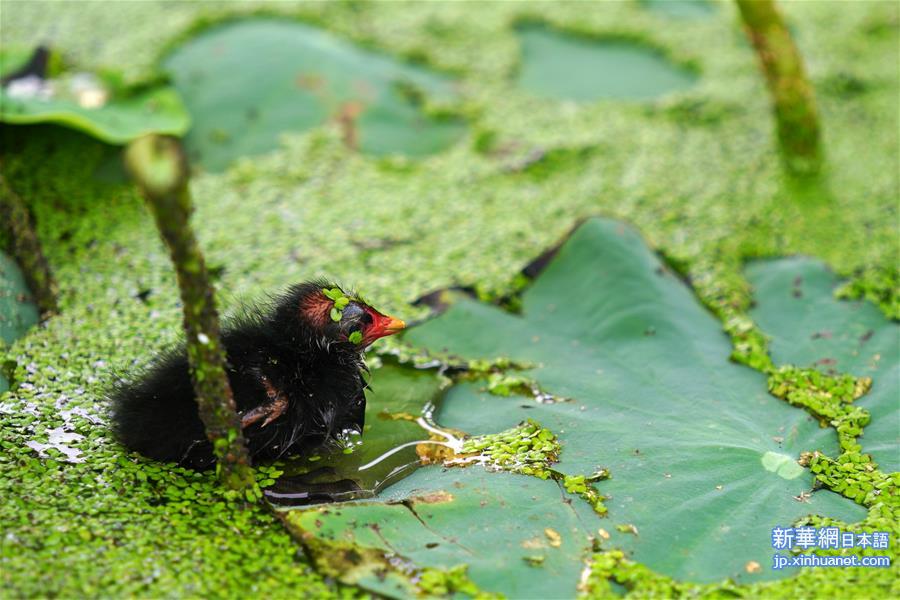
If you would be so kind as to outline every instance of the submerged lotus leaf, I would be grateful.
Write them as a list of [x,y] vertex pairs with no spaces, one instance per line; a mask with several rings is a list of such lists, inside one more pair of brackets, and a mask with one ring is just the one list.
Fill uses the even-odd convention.
[[[610,535],[607,543],[630,552],[634,559],[661,573],[683,580],[706,582],[731,578],[740,582],[779,578],[787,574],[766,569],[747,572],[749,562],[771,563],[770,531],[812,513],[853,521],[866,516],[863,508],[827,490],[812,492],[813,476],[795,461],[804,450],[837,454],[837,436],[806,413],[766,393],[765,375],[728,361],[731,346],[719,323],[631,229],[617,222],[593,219],[576,230],[523,295],[520,315],[470,299],[459,300],[440,316],[409,331],[408,339],[420,347],[469,359],[507,357],[519,363],[539,365],[523,373],[563,402],[543,403],[517,395],[502,397],[484,392],[484,382],[463,382],[449,389],[436,416],[440,425],[476,434],[497,432],[531,417],[557,435],[563,448],[556,468],[566,476],[589,475],[606,466],[612,478],[593,485],[607,498],[608,519],[601,519],[587,503],[566,494],[555,481],[529,481],[527,491],[505,489],[512,476],[425,468],[376,496],[390,502],[442,492],[452,494],[438,535],[429,529],[437,518],[390,520],[385,514],[401,513],[401,507],[368,503],[315,512],[322,526],[308,527],[311,517],[295,514],[313,534],[333,535],[405,557],[417,565],[446,569],[468,563],[472,580],[484,590],[518,596],[567,597],[573,595],[584,556],[566,550],[564,565],[547,569],[556,555],[509,560],[501,565],[490,563],[492,553],[504,554],[537,526],[573,535],[575,547],[588,547],[588,537],[602,528]],[[481,521],[479,494],[484,501],[506,502],[507,509]],[[454,540],[439,552],[427,551],[431,534]],[[519,587],[531,577],[529,569],[540,569],[539,582]],[[479,479],[477,492],[459,482],[468,477]],[[559,525],[573,513],[578,517],[568,526]]]
[[[39,311],[30,294],[21,271],[14,261],[4,253],[0,252],[0,351],[5,346],[10,345],[30,328],[38,322],[39,316]],[[0,392],[6,391],[9,385],[0,369]]]
[[526,24],[517,28],[523,53],[517,81],[521,87],[539,96],[579,101],[593,101],[605,99],[651,100],[668,93],[686,89],[694,83],[696,76],[690,71],[672,63],[660,52],[650,47],[632,41],[609,39],[593,39],[569,34],[536,24]]
[[[52,123],[78,130],[104,142],[115,144],[123,144],[150,133],[181,135],[187,131],[190,119],[177,93],[170,86],[140,91],[128,96],[110,96],[101,82],[91,75],[70,73],[58,78],[43,80],[33,77],[28,82],[16,84],[16,80],[0,89],[0,122],[19,125]],[[5,70],[12,71],[23,62],[22,53],[4,50],[0,58]]]
[[286,474],[271,488],[266,490],[267,499],[274,504],[294,506],[326,501],[371,497],[387,485],[407,475],[421,465],[415,442],[429,439],[429,432],[416,421],[430,413],[440,398],[441,382],[432,372],[390,365],[372,371],[370,387],[366,392],[367,400],[363,444],[349,443],[345,451],[337,449],[321,456],[298,458],[288,462],[284,470]]
[[650,10],[668,17],[683,18],[699,18],[711,16],[715,11],[715,6],[708,0],[641,0],[640,4]]
[[322,30],[301,23],[271,19],[255,19],[224,24],[201,33],[172,52],[164,63],[195,120],[186,140],[190,157],[211,170],[221,170],[238,157],[256,155],[276,148],[283,132],[307,130],[331,120],[342,124],[346,144],[375,155],[398,153],[413,156],[429,154],[450,145],[463,132],[460,121],[429,117],[422,110],[422,97],[447,98],[450,93],[450,80],[428,70],[352,44]]
[[884,472],[900,471],[900,353],[900,325],[887,319],[877,307],[866,301],[839,300],[833,294],[842,281],[821,262],[810,258],[797,257],[776,260],[752,262],[747,269],[747,276],[755,291],[755,306],[750,315],[770,339],[770,350],[773,361],[778,365],[791,364],[801,367],[813,367],[825,373],[843,373],[872,379],[871,391],[854,403],[869,410],[871,418],[860,440],[863,450],[870,453]]

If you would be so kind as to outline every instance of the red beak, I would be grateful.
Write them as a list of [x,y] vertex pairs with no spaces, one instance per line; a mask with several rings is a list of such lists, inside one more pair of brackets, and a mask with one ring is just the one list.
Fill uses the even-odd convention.
[[366,333],[366,337],[370,342],[380,338],[392,335],[402,330],[406,327],[405,322],[399,319],[392,317],[375,313],[373,316],[373,323]]

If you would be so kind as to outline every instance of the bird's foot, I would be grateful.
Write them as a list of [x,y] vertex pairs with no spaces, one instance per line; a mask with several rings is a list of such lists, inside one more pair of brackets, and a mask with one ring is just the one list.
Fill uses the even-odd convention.
[[246,428],[264,418],[264,420],[260,427],[265,427],[284,413],[287,407],[287,400],[283,395],[279,394],[271,401],[260,405],[248,411],[242,415],[241,420],[242,428]]

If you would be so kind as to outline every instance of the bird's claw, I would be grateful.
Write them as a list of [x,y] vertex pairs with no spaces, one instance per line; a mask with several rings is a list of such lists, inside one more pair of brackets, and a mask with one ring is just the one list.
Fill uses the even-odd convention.
[[245,428],[257,422],[265,417],[265,419],[260,426],[261,428],[265,427],[284,413],[287,407],[287,400],[283,395],[279,394],[271,401],[260,405],[248,411],[242,415],[241,420],[242,428]]
[[265,419],[259,428],[263,428],[281,416],[287,408],[288,403],[287,398],[270,380],[265,374],[259,373],[259,380],[265,390],[267,398],[266,402],[248,411],[242,415],[242,428],[245,428],[257,422],[265,417]]
[[267,405],[268,409],[268,415],[260,427],[265,427],[270,423],[281,416],[285,411],[287,407],[287,399],[282,395],[278,395],[274,401]]
[[242,429],[246,428],[255,423],[266,415],[266,413],[264,405],[260,405],[244,413],[241,417],[241,423]]

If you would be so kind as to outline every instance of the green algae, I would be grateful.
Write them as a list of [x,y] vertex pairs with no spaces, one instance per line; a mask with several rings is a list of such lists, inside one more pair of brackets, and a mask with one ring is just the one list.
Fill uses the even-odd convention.
[[[747,315],[751,294],[741,267],[746,258],[803,253],[821,258],[852,281],[846,289],[875,301],[896,319],[896,252],[897,60],[897,8],[889,3],[866,3],[837,14],[828,2],[784,4],[811,64],[832,167],[825,176],[827,194],[801,194],[783,185],[769,132],[769,113],[760,77],[727,3],[707,19],[666,23],[632,2],[588,12],[576,3],[559,3],[539,16],[525,3],[494,3],[474,9],[459,4],[267,4],[265,10],[322,24],[347,38],[460,75],[463,100],[493,141],[490,154],[459,146],[414,165],[355,157],[342,148],[340,130],[326,129],[287,138],[271,155],[195,181],[199,235],[214,264],[225,265],[220,296],[224,307],[320,272],[363,286],[379,304],[404,317],[425,314],[406,303],[437,288],[470,283],[503,296],[513,275],[536,251],[555,242],[581,216],[602,213],[631,221],[689,277],[699,295],[732,337],[734,359],[764,371],[771,365],[764,336]],[[71,465],[38,458],[21,444],[63,423],[53,403],[65,394],[81,408],[100,407],[103,378],[147,359],[178,331],[176,289],[164,254],[134,193],[125,187],[103,186],[80,175],[97,158],[99,145],[70,135],[44,130],[9,147],[24,153],[3,165],[38,215],[39,229],[63,289],[63,315],[18,341],[8,354],[24,387],[0,399],[14,404],[17,413],[0,415],[3,448],[0,471],[5,497],[21,498],[0,509],[14,536],[0,541],[3,588],[19,595],[125,593],[156,596],[234,590],[333,594],[261,512],[168,505],[140,476],[155,465],[116,461],[123,451],[109,440],[106,428],[73,415],[89,463]],[[651,41],[679,63],[697,66],[704,77],[682,97],[647,109],[611,104],[578,107],[539,101],[504,84],[519,60],[513,26],[525,17],[542,18],[559,29],[592,35],[632,35]],[[4,43],[52,41],[88,70],[115,69],[127,83],[153,78],[160,58],[202,20],[258,12],[259,3],[132,3],[108,4],[3,3]],[[784,597],[831,595],[882,596],[895,582],[891,571],[820,569],[765,587],[744,587],[741,593]],[[532,152],[591,147],[590,153],[561,153],[560,173],[533,178],[512,169]],[[646,567],[634,566],[614,578],[637,593],[672,594]],[[865,527],[892,531],[897,519],[883,503],[872,503]],[[846,454],[855,480],[874,482],[868,461]],[[87,501],[100,471],[116,493],[102,490]],[[201,498],[213,498],[211,481],[197,481]],[[175,481],[189,476],[164,468],[163,481]],[[43,581],[33,578],[35,564],[50,574]],[[668,585],[696,593],[697,587],[666,580]],[[829,481],[850,481],[830,466]],[[68,524],[83,513],[84,529]]]
[[[5,501],[0,511],[5,533],[0,545],[0,588],[17,596],[175,595],[236,595],[238,589],[274,594],[297,588],[326,596],[334,594],[310,571],[292,541],[263,507],[238,504],[223,497],[212,473],[200,474],[126,455],[110,438],[103,391],[117,372],[130,367],[145,345],[157,348],[176,337],[180,319],[174,276],[148,217],[133,189],[96,185],[85,166],[102,158],[103,146],[64,130],[42,129],[27,136],[38,144],[6,164],[38,214],[39,232],[63,285],[60,317],[51,319],[38,335],[19,340],[7,356],[15,362],[16,392],[3,396],[0,483]],[[55,429],[65,433],[83,462],[68,462],[68,455],[50,447],[43,458],[25,443],[49,441]],[[156,265],[135,279],[114,267],[110,258]],[[143,239],[152,257],[134,249],[135,239]],[[42,577],[34,578],[35,564],[48,568]],[[93,276],[85,277],[82,268],[93,264]],[[114,366],[115,356],[131,355]],[[140,289],[153,290],[141,301]],[[67,177],[54,178],[61,169]],[[49,345],[58,349],[42,354]]]

